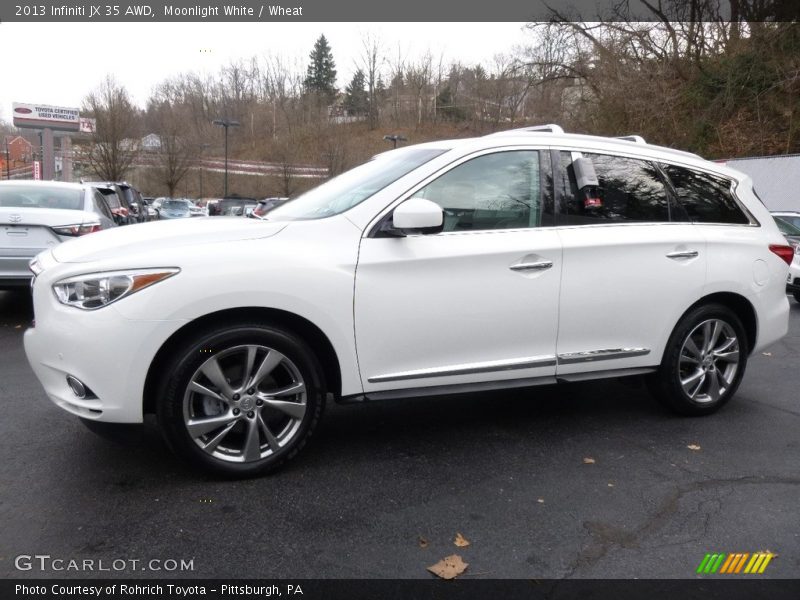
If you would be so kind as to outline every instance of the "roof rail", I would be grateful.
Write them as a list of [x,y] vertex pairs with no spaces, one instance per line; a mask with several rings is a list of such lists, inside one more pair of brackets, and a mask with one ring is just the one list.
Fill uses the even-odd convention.
[[641,144],[646,144],[644,138],[638,135],[629,135],[625,136],[616,136],[615,139],[621,139],[619,140],[629,141]]
[[558,134],[563,134],[564,132],[560,126],[555,124],[548,124],[544,125],[537,125],[496,132],[488,135],[493,136],[505,135],[511,133],[534,132],[548,132]]

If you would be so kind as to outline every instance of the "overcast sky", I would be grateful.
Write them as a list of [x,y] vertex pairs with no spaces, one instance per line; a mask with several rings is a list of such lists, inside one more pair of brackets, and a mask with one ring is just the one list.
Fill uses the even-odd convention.
[[137,103],[143,107],[154,85],[175,74],[193,71],[213,73],[232,60],[267,54],[278,54],[307,63],[308,54],[319,35],[324,33],[331,45],[338,72],[338,84],[341,89],[348,83],[362,49],[363,36],[369,33],[379,38],[388,56],[397,57],[399,46],[408,58],[417,58],[429,50],[438,59],[441,54],[447,62],[458,61],[466,65],[490,63],[496,54],[509,52],[531,40],[522,23],[269,23],[6,23],[0,24],[0,55],[4,64],[0,81],[0,119],[11,120],[11,102],[26,102],[79,108],[83,98],[110,72],[128,89]]

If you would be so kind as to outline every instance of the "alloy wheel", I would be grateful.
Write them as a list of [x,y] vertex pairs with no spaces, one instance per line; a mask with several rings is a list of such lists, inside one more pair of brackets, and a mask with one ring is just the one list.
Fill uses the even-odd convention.
[[183,415],[185,427],[195,444],[208,454],[225,462],[246,463],[257,461],[275,454],[288,445],[296,437],[307,411],[307,394],[306,385],[299,369],[288,357],[273,348],[262,345],[240,345],[220,351],[203,362],[190,378],[183,397]]
[[716,402],[725,395],[733,383],[739,368],[740,358],[740,344],[734,328],[724,320],[716,319],[709,319],[700,323],[690,331],[684,341],[679,354],[679,376],[681,387],[690,400],[702,404],[707,404]]

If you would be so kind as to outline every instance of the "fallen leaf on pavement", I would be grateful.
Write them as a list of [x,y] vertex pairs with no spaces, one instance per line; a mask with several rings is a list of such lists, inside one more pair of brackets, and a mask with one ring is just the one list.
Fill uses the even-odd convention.
[[23,326],[20,325],[18,325],[14,327],[16,328],[14,329],[19,329]]
[[698,451],[702,449],[700,445],[692,444],[686,446],[688,447],[687,448],[694,451]]
[[585,457],[583,460],[584,464],[595,464],[595,459],[590,457]]
[[607,487],[614,487],[614,485],[615,484],[611,483],[606,484],[609,486]]
[[765,356],[769,356],[768,357],[772,356],[772,353],[770,352],[763,352],[761,353]]
[[466,547],[470,545],[470,543],[467,539],[463,537],[461,533],[457,532],[456,536],[454,540],[454,544],[458,547]]
[[424,537],[420,536],[419,536],[418,540],[418,544],[420,548],[427,548],[429,543]]
[[538,498],[537,501],[538,503],[542,503],[543,504],[545,502],[543,498]]
[[463,561],[459,555],[451,555],[444,558],[437,563],[427,568],[428,571],[443,579],[452,579],[463,573],[469,565]]

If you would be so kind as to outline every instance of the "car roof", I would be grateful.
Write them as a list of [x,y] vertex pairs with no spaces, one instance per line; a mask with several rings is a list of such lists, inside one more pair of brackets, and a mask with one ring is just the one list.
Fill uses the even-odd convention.
[[83,190],[90,185],[89,184],[68,182],[36,180],[6,180],[0,181],[0,185],[9,187],[20,186],[28,186],[33,185],[37,186],[67,189]]
[[381,153],[378,157],[402,150],[427,148],[445,151],[458,149],[460,154],[465,154],[472,150],[476,151],[498,147],[534,144],[541,144],[557,148],[578,150],[588,146],[591,150],[625,154],[634,157],[640,157],[647,160],[658,160],[670,163],[676,163],[709,171],[740,181],[749,180],[749,176],[725,165],[709,161],[694,153],[647,143],[638,134],[619,137],[610,137],[570,133],[565,133],[558,125],[545,125],[543,126],[532,126],[496,132],[480,137],[453,139],[423,143]]

